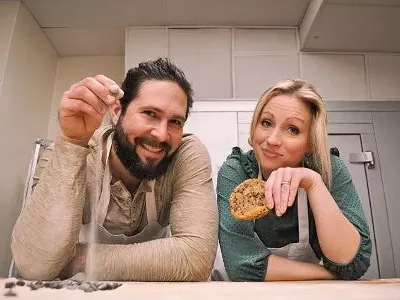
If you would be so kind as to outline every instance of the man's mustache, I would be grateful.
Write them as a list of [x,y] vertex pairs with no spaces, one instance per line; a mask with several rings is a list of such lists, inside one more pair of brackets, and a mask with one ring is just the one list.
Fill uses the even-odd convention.
[[139,144],[138,143],[142,144],[146,144],[152,147],[159,148],[160,148],[166,152],[167,154],[171,150],[171,146],[166,142],[162,142],[160,143],[157,141],[153,139],[144,137],[139,137],[135,138],[135,144]]

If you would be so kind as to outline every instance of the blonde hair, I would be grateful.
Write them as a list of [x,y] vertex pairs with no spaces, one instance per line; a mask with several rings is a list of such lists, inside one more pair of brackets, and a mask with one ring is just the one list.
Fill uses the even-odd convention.
[[331,176],[332,178],[330,153],[328,145],[327,120],[327,115],[325,106],[321,97],[312,85],[301,79],[294,79],[281,82],[271,87],[265,91],[258,102],[252,117],[250,132],[249,144],[252,146],[252,141],[256,127],[262,112],[266,104],[273,98],[280,95],[288,95],[293,96],[306,103],[310,109],[311,115],[310,137],[309,146],[313,169],[320,174],[326,186],[329,188],[331,184]]

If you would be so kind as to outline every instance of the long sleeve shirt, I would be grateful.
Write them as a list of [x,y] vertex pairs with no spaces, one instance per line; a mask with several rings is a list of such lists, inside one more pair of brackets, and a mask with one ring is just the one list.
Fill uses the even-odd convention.
[[[217,198],[219,213],[219,240],[224,263],[228,276],[234,281],[264,281],[268,266],[268,258],[271,253],[267,248],[279,248],[294,242],[298,242],[298,218],[296,201],[293,206],[289,207],[284,215],[278,217],[273,213],[269,213],[265,217],[252,221],[243,221],[233,218],[230,212],[229,197],[235,187],[248,178],[257,178],[259,170],[253,151],[243,153],[240,148],[236,147],[219,170],[217,185]],[[308,207],[309,219],[309,237],[311,246],[317,257],[322,259],[324,267],[333,272],[341,279],[357,279],[365,273],[369,266],[372,246],[368,227],[360,200],[350,175],[343,161],[336,156],[332,156],[332,183],[330,192],[345,217],[353,224],[360,234],[361,240],[359,248],[353,259],[347,264],[337,264],[326,258],[321,250],[317,236],[314,218],[310,207]]]
[[[193,134],[184,137],[165,174],[156,179],[154,190],[158,221],[163,226],[170,225],[171,237],[130,245],[116,245],[94,244],[93,248],[97,277],[101,280],[169,281],[197,281],[206,280],[211,271],[215,256],[217,244],[218,218],[215,194],[212,182],[211,161],[205,146]],[[105,137],[110,133],[110,127],[106,127],[95,133],[87,148],[68,143],[60,137],[56,139],[54,145],[46,149],[42,154],[35,173],[33,196],[21,213],[14,227],[11,244],[14,259],[21,275],[28,279],[54,279],[74,255],[81,225],[90,221],[90,199],[98,196],[104,173],[104,165],[101,163]],[[103,227],[113,234],[135,235],[147,224],[145,192],[138,189],[133,196],[120,181],[110,186],[110,201]]]

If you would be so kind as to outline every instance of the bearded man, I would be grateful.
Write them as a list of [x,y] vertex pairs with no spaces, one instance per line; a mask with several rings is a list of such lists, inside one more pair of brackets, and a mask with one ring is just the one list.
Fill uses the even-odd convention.
[[[46,149],[39,160],[34,179],[34,189],[31,199],[24,208],[14,227],[11,244],[13,254],[20,276],[27,279],[50,280],[57,277],[66,278],[85,272],[89,259],[93,276],[99,280],[156,281],[203,281],[208,279],[214,262],[217,245],[218,222],[210,159],[206,147],[193,135],[183,134],[183,128],[193,103],[192,89],[183,72],[166,58],[142,63],[128,71],[121,90],[115,82],[102,75],[86,78],[75,84],[62,95],[59,111],[60,133],[52,146]],[[104,116],[108,111],[114,125],[101,126]],[[94,238],[93,243],[88,243],[90,237]]]

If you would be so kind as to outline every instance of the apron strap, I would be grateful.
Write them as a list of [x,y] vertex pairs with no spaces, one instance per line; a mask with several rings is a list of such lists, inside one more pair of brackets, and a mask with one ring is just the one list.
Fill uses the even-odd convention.
[[309,241],[309,223],[308,214],[307,195],[305,190],[301,188],[298,191],[297,202],[298,200],[298,220],[299,238],[299,242],[308,243]]
[[151,190],[152,191],[146,192],[146,209],[148,224],[153,223],[157,223],[158,221],[157,211],[156,207],[155,198],[155,193],[154,189],[155,185],[155,180],[150,180],[149,183]]

